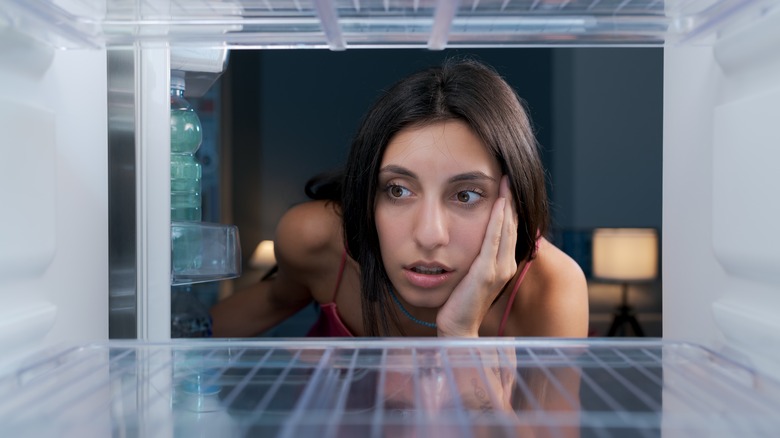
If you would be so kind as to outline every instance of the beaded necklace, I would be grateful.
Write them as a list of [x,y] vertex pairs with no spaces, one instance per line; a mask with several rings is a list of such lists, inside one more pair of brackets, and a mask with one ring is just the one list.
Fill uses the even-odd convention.
[[413,322],[419,325],[425,326],[431,328],[437,328],[436,323],[432,323],[420,320],[411,315],[404,307],[394,293],[393,289],[391,286],[389,289],[391,296],[395,302],[402,312],[404,314]]

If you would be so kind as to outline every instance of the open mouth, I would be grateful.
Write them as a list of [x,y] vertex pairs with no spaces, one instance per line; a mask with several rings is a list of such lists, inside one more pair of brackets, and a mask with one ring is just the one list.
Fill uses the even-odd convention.
[[448,268],[444,265],[433,262],[419,262],[408,265],[405,270],[406,279],[412,286],[425,289],[430,289],[439,287],[448,282],[452,276],[453,270]]
[[416,266],[411,268],[411,270],[417,273],[429,275],[438,275],[443,273],[447,271],[446,270],[442,268],[436,267],[432,267]]

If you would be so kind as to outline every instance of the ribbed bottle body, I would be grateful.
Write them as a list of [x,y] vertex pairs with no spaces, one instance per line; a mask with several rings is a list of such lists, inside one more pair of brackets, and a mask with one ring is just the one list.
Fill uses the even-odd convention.
[[[184,76],[182,72],[172,72],[171,78],[170,115],[170,193],[171,222],[200,222],[202,218],[202,203],[201,194],[202,168],[195,155],[202,142],[202,129],[199,117],[184,96]],[[174,272],[181,272],[200,268],[202,263],[201,238],[189,236],[172,236],[172,268]]]

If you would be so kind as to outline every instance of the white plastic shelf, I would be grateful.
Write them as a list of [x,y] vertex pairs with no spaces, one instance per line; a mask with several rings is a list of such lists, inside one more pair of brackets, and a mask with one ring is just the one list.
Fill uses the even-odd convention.
[[426,47],[434,49],[449,47],[480,47],[586,45],[657,45],[688,40],[706,34],[745,17],[764,14],[778,5],[774,0],[411,0],[24,0],[3,0],[5,12],[0,17],[0,29],[5,22],[37,39],[43,39],[57,47],[126,46],[139,42],[173,43],[180,46],[248,48],[328,48],[336,50],[359,47]]
[[427,339],[359,340],[189,341],[157,344],[113,341],[46,352],[0,377],[0,428],[11,436],[189,436],[197,431],[197,436],[332,437],[424,436],[428,437],[521,436],[531,431],[542,436],[774,436],[780,428],[780,384],[696,345],[655,340],[615,341],[520,340],[491,338],[467,341]]

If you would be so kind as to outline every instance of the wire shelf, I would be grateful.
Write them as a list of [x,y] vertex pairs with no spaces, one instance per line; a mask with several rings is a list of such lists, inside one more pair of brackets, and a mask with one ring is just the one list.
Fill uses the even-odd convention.
[[512,436],[534,433],[544,436],[656,436],[660,435],[773,436],[780,427],[780,384],[700,346],[656,340],[628,341],[521,340],[490,338],[474,340],[404,339],[368,340],[183,341],[166,343],[118,342],[79,346],[42,353],[0,378],[0,428],[14,436],[229,436],[321,437],[414,435],[435,437]]
[[212,48],[328,48],[335,50],[350,48],[394,48],[497,47],[581,45],[659,45],[671,42],[680,42],[711,33],[741,16],[766,13],[777,6],[773,0],[357,0],[3,0],[5,12],[0,15],[0,28],[5,20],[18,30],[63,48],[98,46],[124,47],[140,42],[148,44],[159,43]]

